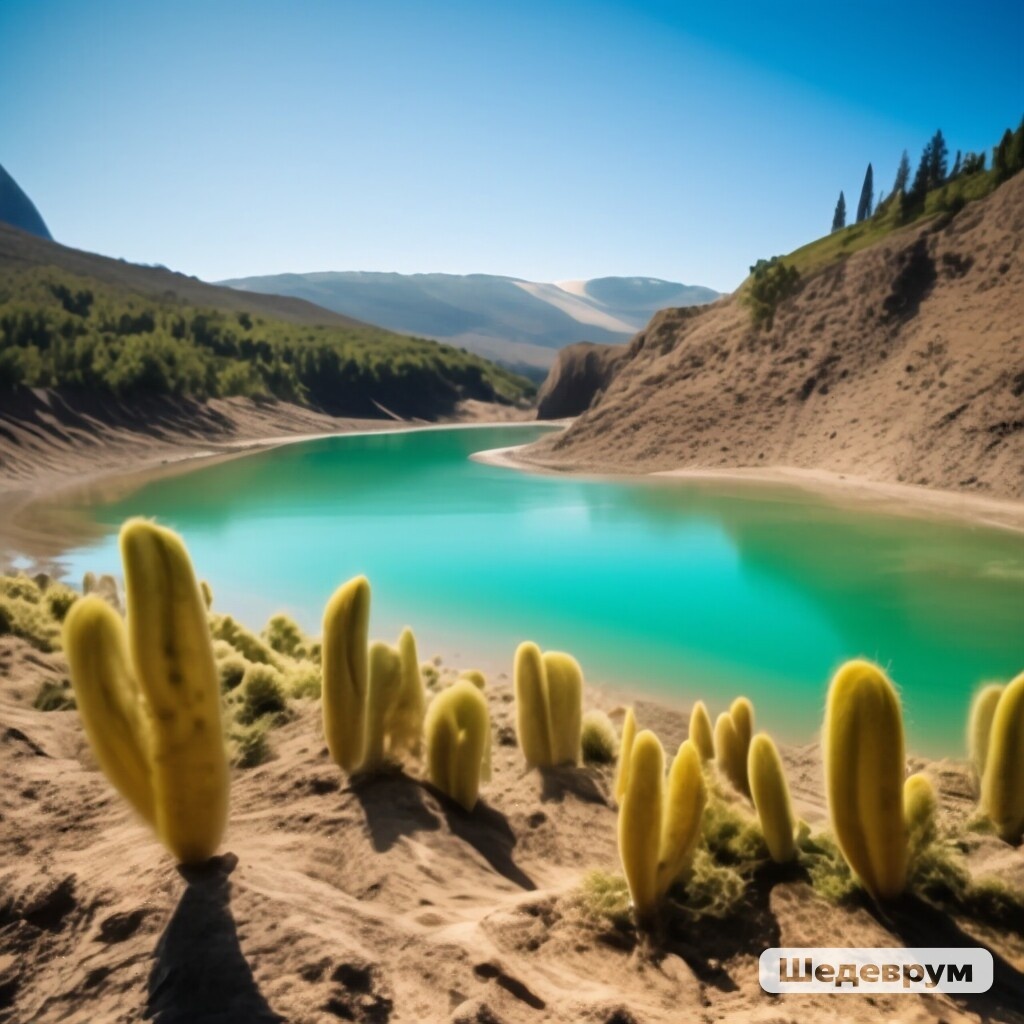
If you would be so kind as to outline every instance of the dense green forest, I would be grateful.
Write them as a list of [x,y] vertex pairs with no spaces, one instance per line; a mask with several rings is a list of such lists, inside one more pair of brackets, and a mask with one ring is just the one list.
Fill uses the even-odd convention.
[[20,385],[85,389],[127,400],[152,395],[186,396],[201,399],[232,396],[273,397],[339,414],[378,416],[377,403],[401,415],[430,418],[449,412],[461,398],[515,403],[533,395],[532,383],[459,348],[375,329],[299,325],[244,312],[227,312],[185,304],[172,293],[159,300],[48,266],[0,273],[0,394]]

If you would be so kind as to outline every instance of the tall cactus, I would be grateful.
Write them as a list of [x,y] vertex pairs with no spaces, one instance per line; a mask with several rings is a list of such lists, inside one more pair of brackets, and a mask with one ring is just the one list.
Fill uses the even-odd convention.
[[401,685],[398,697],[392,709],[388,724],[389,740],[389,751],[394,757],[406,753],[418,756],[421,745],[426,701],[421,669],[414,634],[407,626],[399,637],[398,646],[401,668]]
[[917,857],[934,839],[937,833],[937,796],[933,785],[928,777],[923,773],[916,773],[906,779],[903,790],[904,810],[904,818],[908,835],[909,860],[911,865]]
[[745,747],[736,729],[733,720],[729,712],[723,712],[717,717],[714,735],[714,745],[716,756],[716,762],[720,772],[728,779],[737,790],[743,793],[748,793],[747,771]]
[[700,834],[700,825],[707,797],[700,757],[693,743],[688,740],[681,745],[670,771],[667,795],[665,785],[664,751],[656,735],[647,729],[636,734],[630,749],[625,791],[620,805],[618,827],[619,852],[638,924],[643,928],[650,924],[660,902],[671,886],[687,869]]
[[569,655],[559,652],[542,653],[536,644],[525,642],[517,649],[514,666],[514,682],[518,738],[524,757],[531,766],[547,767],[562,764],[577,764],[580,756],[583,680],[579,664]]
[[713,732],[711,721],[703,701],[697,700],[694,705],[690,718],[688,728],[688,737],[694,744],[703,762],[714,760],[715,754]]
[[626,711],[623,724],[619,747],[619,754],[614,789],[614,793],[617,803],[621,806],[626,791],[633,746],[636,734],[636,722],[634,710],[631,706]]
[[795,852],[794,838],[796,823],[792,808],[789,789],[781,759],[775,744],[767,733],[760,733],[751,740],[748,756],[748,775],[753,801],[770,856],[776,863],[786,863],[793,859]]
[[198,863],[210,857],[220,843],[228,817],[229,775],[220,717],[220,690],[204,603],[185,546],[175,533],[142,520],[131,520],[121,529],[120,542],[126,582],[127,630],[112,607],[95,595],[75,603],[64,625],[64,639],[76,698],[89,741],[105,774],[130,803],[153,826],[168,849],[183,863]]
[[490,724],[487,702],[480,690],[470,681],[460,678],[450,687],[435,696],[428,707],[425,724],[428,778],[436,787],[469,812],[473,810],[477,802]]
[[367,647],[370,605],[370,584],[364,576],[359,576],[342,585],[326,605],[323,623],[322,658],[323,679],[322,690],[322,707],[325,737],[331,757],[345,771],[354,772],[364,760],[366,707],[369,673]]
[[383,642],[373,642],[368,651],[369,677],[367,692],[364,750],[363,758],[359,766],[360,771],[371,772],[381,768],[388,759],[390,731],[393,721],[393,714],[401,694],[403,678],[401,656],[396,649]]
[[904,739],[900,702],[893,685],[877,666],[859,659],[844,664],[834,676],[828,693],[823,734],[826,794],[833,827],[841,850],[849,866],[872,896],[881,900],[897,897],[906,885],[908,841],[903,802],[905,766]]
[[996,708],[1003,691],[1004,687],[998,684],[990,684],[983,687],[975,696],[972,702],[969,719],[967,740],[968,752],[978,782],[983,778],[988,751],[992,724]]
[[981,790],[983,810],[993,823],[1000,837],[1011,843],[1019,843],[1024,835],[1024,672],[1005,687],[997,703],[992,720]]

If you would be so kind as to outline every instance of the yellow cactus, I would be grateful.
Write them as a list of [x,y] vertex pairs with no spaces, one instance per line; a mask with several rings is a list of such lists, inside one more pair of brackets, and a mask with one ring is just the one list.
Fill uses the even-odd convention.
[[705,705],[703,701],[698,700],[694,705],[689,721],[688,732],[688,737],[694,744],[703,762],[714,760],[715,755],[713,731],[711,721]]
[[514,684],[519,744],[529,765],[546,767],[566,763],[576,764],[579,760],[582,723],[582,702],[583,680],[579,665],[571,656],[558,652],[541,653],[536,644],[525,642],[517,649],[514,667]]
[[389,752],[392,756],[400,756],[405,753],[415,756],[419,754],[421,745],[426,701],[421,669],[414,634],[407,626],[399,637],[398,648],[401,664],[401,688],[388,720]]
[[345,771],[353,772],[363,763],[365,748],[365,728],[368,681],[368,655],[367,644],[370,604],[370,586],[365,576],[359,576],[342,585],[326,605],[323,623],[322,658],[323,677],[322,696],[324,730],[328,749],[333,760]]
[[937,832],[936,818],[937,814],[937,796],[930,780],[924,773],[917,773],[908,777],[903,787],[904,818],[908,835],[909,856],[911,861],[934,840]]
[[630,761],[632,754],[632,748],[636,734],[636,722],[634,710],[631,706],[626,710],[619,747],[619,752],[614,791],[616,801],[621,806],[627,787]]
[[664,809],[659,853],[657,889],[659,900],[689,869],[700,833],[702,816],[707,802],[707,791],[700,755],[693,741],[687,740],[681,744],[669,772],[668,787]]
[[131,520],[121,529],[120,542],[126,582],[127,632],[116,612],[98,596],[75,603],[65,623],[64,641],[78,704],[88,737],[99,762],[113,784],[156,830],[163,843],[183,864],[208,860],[220,843],[228,816],[229,777],[220,716],[220,690],[204,602],[183,542],[175,533],[142,520]]
[[671,767],[666,795],[663,748],[653,732],[644,730],[636,735],[631,745],[625,792],[620,805],[618,828],[619,852],[638,924],[644,928],[650,923],[660,902],[671,886],[688,870],[700,832],[701,821],[707,797],[700,757],[693,743],[687,739],[680,747]]
[[626,788],[620,807],[618,819],[618,842],[620,856],[637,920],[642,925],[648,923],[658,904],[658,865],[661,848],[664,795],[664,754],[661,744],[653,732],[643,729],[635,737],[630,754]]
[[473,683],[479,690],[484,691],[486,688],[486,679],[483,673],[478,670],[472,669],[462,670],[459,674],[459,678],[465,679]]
[[749,753],[749,747],[753,736],[754,720],[754,711],[753,706],[749,699],[741,696],[736,698],[730,707],[730,713],[736,733],[739,739],[743,758],[745,762]]
[[369,673],[364,740],[364,754],[358,769],[363,772],[377,771],[388,759],[390,737],[394,713],[402,690],[403,676],[402,658],[397,650],[382,642],[375,642],[370,646],[368,655]]
[[473,810],[478,800],[482,769],[490,728],[489,714],[486,700],[477,687],[467,680],[457,680],[453,685],[435,696],[428,707],[425,724],[428,778],[436,787],[469,812]]
[[983,778],[988,751],[991,729],[996,707],[1002,694],[1004,687],[998,684],[985,685],[975,696],[970,711],[967,740],[968,752],[976,777],[979,781]]
[[792,808],[789,789],[781,759],[775,744],[768,734],[760,733],[752,739],[748,754],[748,775],[753,802],[759,818],[762,832],[771,857],[776,863],[786,863],[793,859],[795,852],[794,835],[797,827]]
[[864,660],[853,660],[842,666],[833,678],[827,699],[823,738],[826,793],[833,827],[841,850],[849,866],[871,895],[882,900],[899,896],[906,884],[908,840],[903,808],[903,786],[905,770],[904,736],[900,703],[894,687],[878,667]]
[[1005,687],[996,706],[992,720],[981,790],[983,810],[993,823],[1000,837],[1009,843],[1018,843],[1024,836],[1024,672]]
[[728,779],[737,790],[743,793],[748,793],[745,749],[741,739],[736,730],[734,722],[730,713],[724,712],[718,716],[715,724],[714,743],[716,762],[720,772]]

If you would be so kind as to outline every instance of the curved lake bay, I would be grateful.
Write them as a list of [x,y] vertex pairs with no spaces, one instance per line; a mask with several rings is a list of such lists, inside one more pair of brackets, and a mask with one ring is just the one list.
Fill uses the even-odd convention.
[[324,603],[340,581],[364,572],[373,585],[371,636],[394,640],[402,624],[414,626],[424,659],[441,650],[465,667],[480,663],[510,672],[514,647],[523,638],[577,655],[589,680],[646,693],[705,699],[713,715],[742,691],[756,703],[758,723],[791,740],[810,741],[819,725],[829,676],[842,659],[864,655],[886,666],[903,694],[910,749],[962,757],[965,714],[972,689],[982,680],[1006,678],[1024,668],[1024,539],[1018,534],[844,508],[797,490],[641,480],[598,480],[522,473],[471,461],[473,452],[528,442],[542,427],[489,427],[338,437],[293,444],[150,482],[126,497],[84,511],[105,529],[103,539],[64,554],[73,578],[87,570],[120,573],[115,531],[128,515],[154,516],[184,533],[199,574],[213,584],[216,606],[256,629],[275,611],[287,611],[316,634]]

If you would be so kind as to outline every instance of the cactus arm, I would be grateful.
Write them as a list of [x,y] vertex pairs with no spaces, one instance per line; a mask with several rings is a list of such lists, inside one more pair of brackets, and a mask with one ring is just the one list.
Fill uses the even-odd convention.
[[360,766],[364,756],[368,667],[367,645],[370,605],[370,586],[365,577],[359,576],[345,583],[334,594],[326,606],[323,624],[322,659],[323,672],[322,703],[325,737],[332,759],[345,771],[352,772]]
[[395,714],[402,687],[402,660],[398,651],[385,643],[375,641],[370,647],[368,656],[369,668],[364,754],[360,771],[375,771],[385,763],[389,736],[396,724]]
[[748,774],[753,802],[759,818],[763,835],[771,857],[777,864],[791,861],[795,853],[794,837],[796,826],[791,804],[790,793],[781,759],[775,744],[767,733],[760,733],[752,739],[748,755]]
[[468,680],[474,684],[479,690],[484,691],[486,688],[486,679],[484,675],[481,671],[474,669],[468,669],[460,672],[459,678]]
[[534,643],[524,642],[517,648],[514,665],[514,685],[518,736],[520,747],[529,766],[549,766],[552,762],[551,728],[544,661],[539,649]]
[[659,898],[688,870],[701,832],[701,820],[707,801],[707,793],[700,755],[693,741],[686,740],[681,745],[670,769],[660,842],[657,873],[657,891]]
[[749,751],[749,746],[753,736],[754,716],[753,706],[749,699],[741,696],[736,698],[730,706],[730,713],[736,733],[740,741],[742,753],[745,761]]
[[185,864],[209,859],[220,843],[228,816],[229,776],[220,715],[220,690],[205,606],[185,546],[175,533],[141,520],[131,520],[122,528],[120,540],[125,573],[129,645],[137,679],[151,716],[150,745],[156,828],[165,845]]
[[1024,672],[1004,687],[993,716],[982,786],[982,808],[995,826],[1000,837],[1011,843],[1018,843],[1024,835]]
[[74,603],[68,613],[63,630],[63,646],[67,657],[78,710],[91,748],[103,772],[118,791],[150,825],[155,825],[155,811],[148,754],[148,723],[140,703],[141,697],[131,671],[123,622],[108,603],[96,595],[90,595]]
[[621,806],[627,787],[632,748],[636,733],[636,722],[634,710],[630,706],[625,714],[619,748],[619,755],[614,788],[614,793],[617,803]]
[[664,797],[664,753],[656,736],[647,729],[636,735],[632,746],[626,790],[619,810],[618,827],[619,852],[638,924],[646,925],[654,914],[658,899],[658,862],[661,839]]
[[703,762],[714,760],[715,755],[712,725],[705,704],[699,700],[694,705],[689,721],[688,732],[688,737],[694,744]]
[[903,812],[903,786],[905,767],[904,738],[899,700],[891,683],[875,665],[858,659],[842,666],[831,683],[826,706],[824,738],[826,789],[833,828],[847,862],[869,892],[879,900],[898,896],[905,888],[907,868],[907,835]]
[[730,713],[724,712],[718,716],[715,724],[714,741],[717,765],[720,771],[739,792],[748,793],[745,758],[741,740],[737,733]]
[[551,724],[551,765],[579,764],[581,747],[583,680],[582,671],[577,661],[569,655],[561,652],[546,652],[542,657],[547,685],[549,720]]
[[968,751],[976,777],[979,781],[983,778],[989,745],[992,725],[996,707],[1004,688],[997,684],[990,684],[979,691],[972,702],[969,719],[967,743]]

